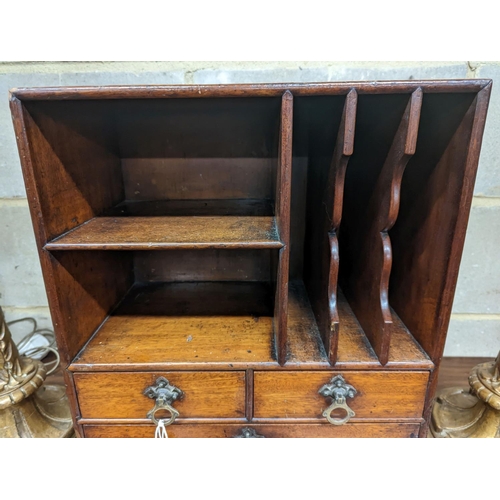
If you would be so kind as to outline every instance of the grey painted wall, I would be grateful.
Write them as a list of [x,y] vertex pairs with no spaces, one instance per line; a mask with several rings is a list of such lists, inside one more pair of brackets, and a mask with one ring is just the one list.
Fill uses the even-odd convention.
[[500,231],[500,62],[431,62],[385,63],[280,62],[223,62],[201,63],[193,62],[97,63],[0,63],[0,176],[0,302],[8,320],[29,316],[35,317],[42,326],[51,324],[26,198],[8,104],[8,91],[11,87],[58,85],[75,85],[209,83],[290,82],[361,80],[468,78],[492,78],[494,82],[471,215],[445,354],[452,356],[495,356],[500,347]]

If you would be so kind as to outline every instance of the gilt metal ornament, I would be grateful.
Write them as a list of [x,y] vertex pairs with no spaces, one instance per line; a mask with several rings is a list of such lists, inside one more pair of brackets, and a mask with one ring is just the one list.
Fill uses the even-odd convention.
[[500,352],[495,361],[480,364],[473,368],[469,376],[469,389],[457,387],[446,389],[440,392],[436,398],[432,411],[430,429],[432,437],[441,438],[473,438],[500,437]]
[[[323,416],[333,425],[345,425],[351,418],[355,416],[355,412],[350,408],[346,402],[347,398],[354,398],[358,391],[351,385],[346,383],[342,375],[337,375],[331,379],[331,381],[320,388],[318,392],[323,396],[328,398],[329,397],[333,399],[333,403],[323,412]],[[332,412],[339,409],[343,410],[346,415],[342,418],[338,418],[332,417]]]
[[0,438],[64,437],[71,437],[74,433],[72,420],[64,387],[59,385],[50,385],[44,384],[46,373],[45,365],[41,362],[25,356],[20,356],[12,338],[3,313],[0,307]]

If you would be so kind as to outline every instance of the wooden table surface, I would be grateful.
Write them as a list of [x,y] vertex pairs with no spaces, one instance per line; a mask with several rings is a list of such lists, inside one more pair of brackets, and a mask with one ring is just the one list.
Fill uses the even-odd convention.
[[469,387],[468,380],[469,373],[473,367],[480,363],[494,361],[494,357],[489,358],[479,357],[444,357],[442,361],[438,379],[438,386],[437,390],[443,389],[449,387],[458,386]]

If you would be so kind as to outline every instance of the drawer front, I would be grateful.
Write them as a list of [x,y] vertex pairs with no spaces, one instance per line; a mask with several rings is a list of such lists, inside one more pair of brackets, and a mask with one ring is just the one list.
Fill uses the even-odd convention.
[[[238,424],[225,425],[221,424],[180,425],[174,424],[167,428],[169,438],[233,438],[241,434],[245,427],[254,430],[257,434],[266,438],[403,438],[418,437],[419,424],[387,423],[350,423],[343,426],[333,426],[329,424],[300,424],[296,425],[276,424],[268,425],[250,424],[246,425]],[[153,438],[155,433],[155,427],[151,425],[84,425],[85,438]]]
[[154,407],[155,401],[142,394],[147,387],[154,385],[158,377],[164,377],[173,385],[183,391],[183,397],[172,404],[179,413],[179,419],[186,418],[240,418],[245,416],[245,371],[235,372],[162,372],[154,373],[148,372],[108,373],[75,373],[74,377],[82,419],[146,419],[149,411]]
[[318,372],[298,371],[294,372],[254,372],[254,418],[304,418],[326,420],[322,413],[332,404],[332,400],[317,393],[323,385],[329,383],[334,376],[341,374],[346,383],[354,387],[358,393],[352,398],[347,398],[346,402],[355,413],[354,418],[374,419],[401,418],[422,418],[423,409],[429,372],[342,372]]

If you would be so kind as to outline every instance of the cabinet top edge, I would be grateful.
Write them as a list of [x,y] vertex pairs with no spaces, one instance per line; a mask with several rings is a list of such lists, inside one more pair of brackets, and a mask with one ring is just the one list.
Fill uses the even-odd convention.
[[186,84],[174,85],[126,85],[92,86],[42,87],[26,87],[10,89],[10,100],[53,100],[122,99],[185,98],[220,97],[277,97],[290,90],[295,96],[334,95],[344,95],[354,89],[361,94],[392,94],[411,93],[419,88],[428,93],[472,93],[480,91],[492,83],[491,79],[465,79],[461,80],[404,80],[382,81],[359,81],[312,83],[270,83],[248,84],[221,84],[199,85]]

